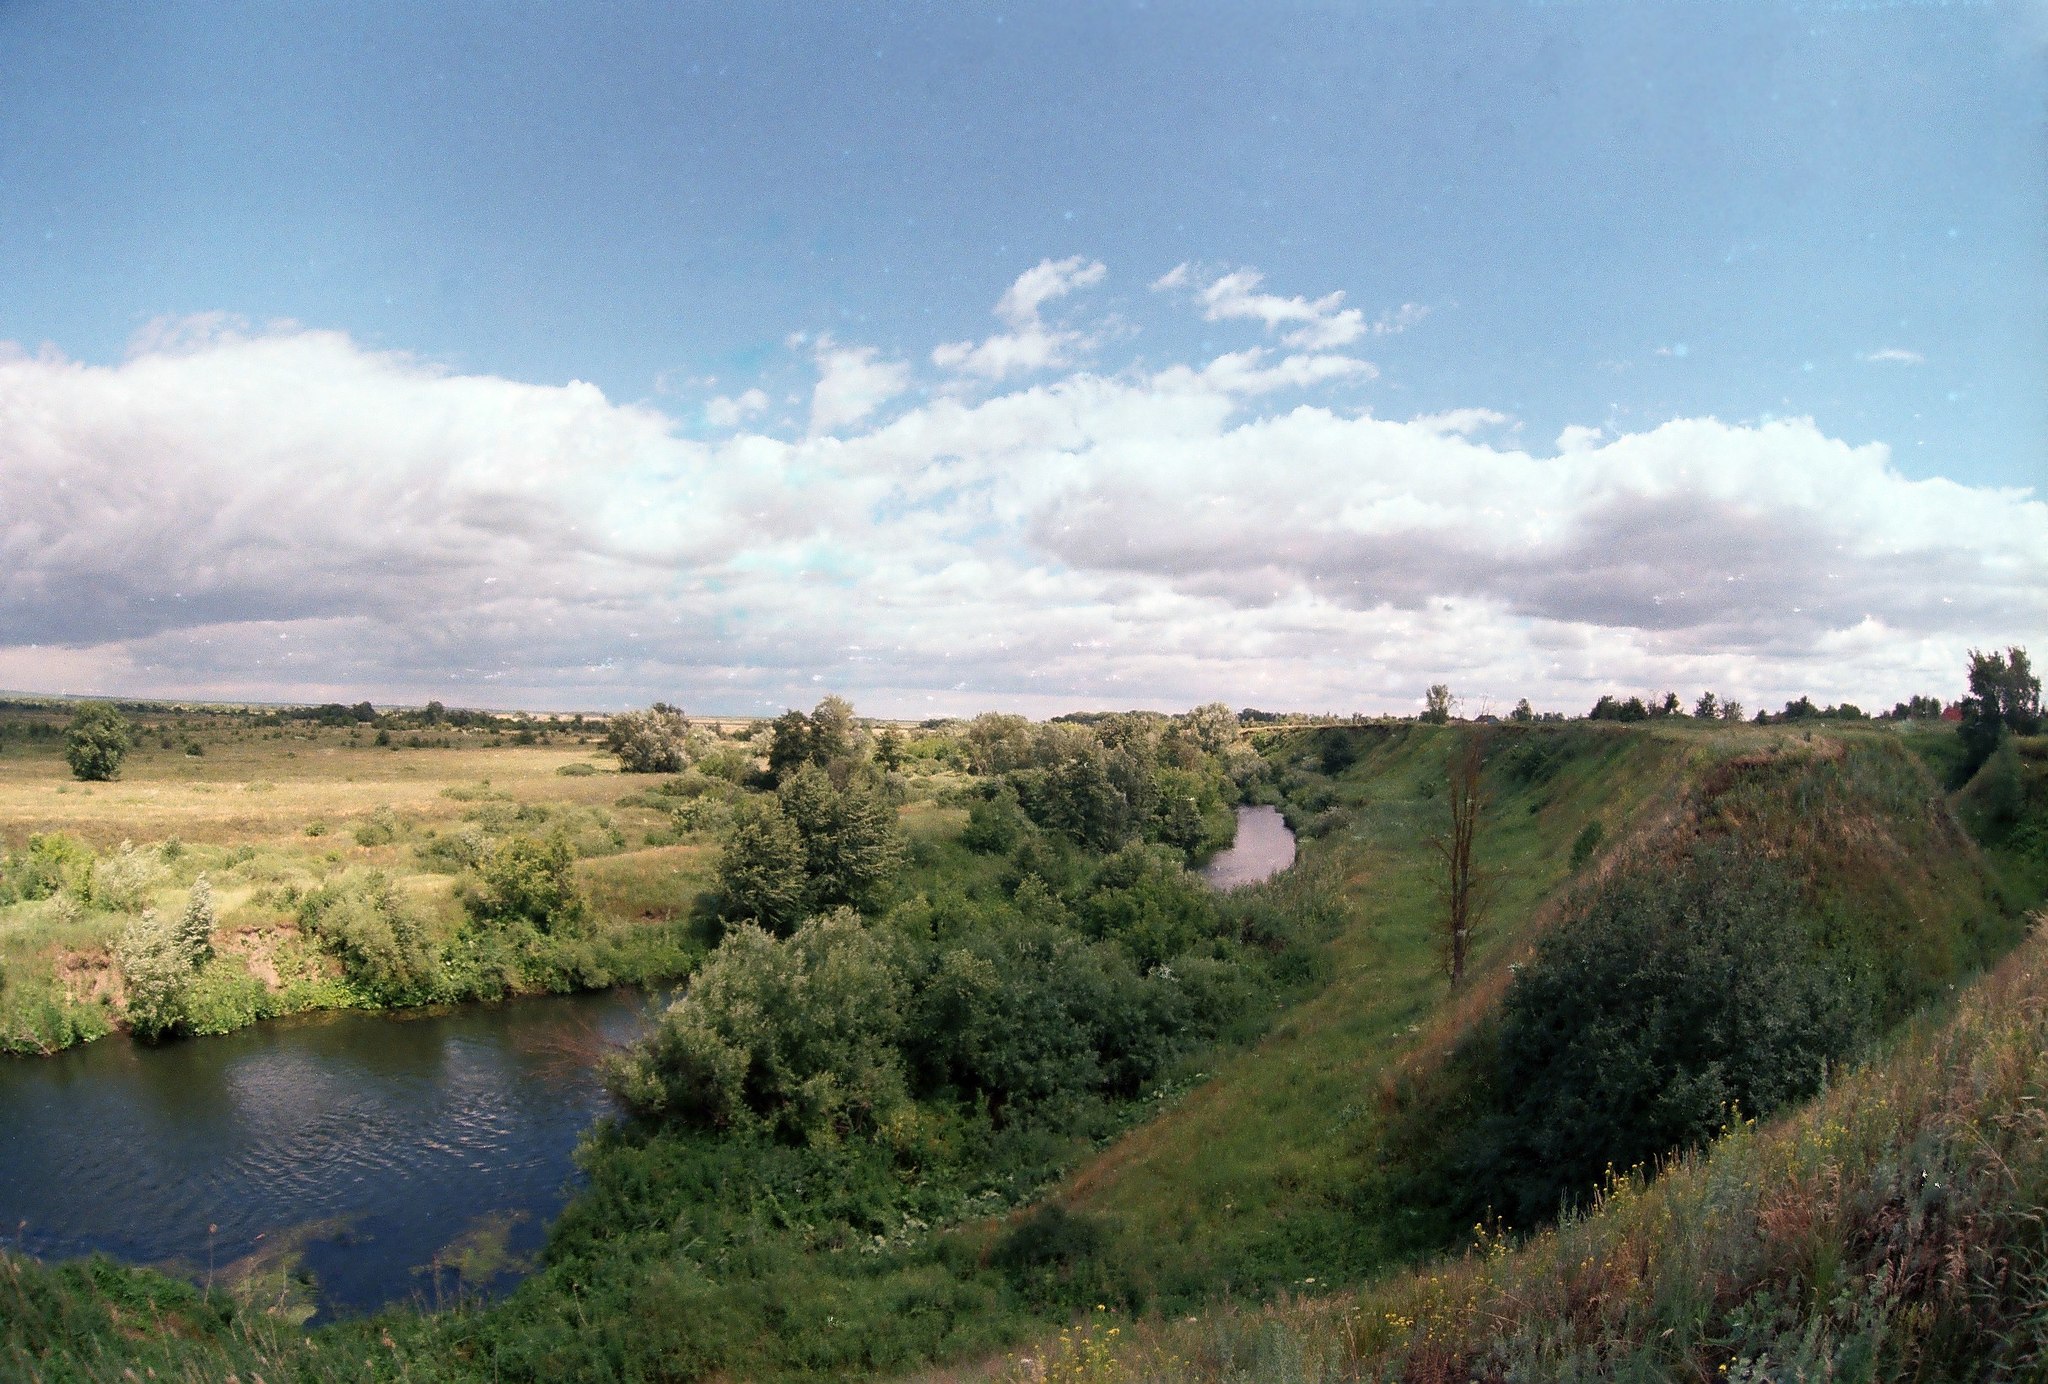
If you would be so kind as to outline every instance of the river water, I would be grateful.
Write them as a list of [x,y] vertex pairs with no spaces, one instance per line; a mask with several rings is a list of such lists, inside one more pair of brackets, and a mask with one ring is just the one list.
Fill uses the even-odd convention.
[[0,1059],[0,1244],[51,1260],[95,1252],[223,1283],[256,1266],[311,1275],[319,1316],[367,1310],[392,1301],[501,1290],[527,1268],[576,1176],[571,1157],[578,1135],[611,1106],[593,1071],[600,1046],[630,1039],[644,1022],[645,997],[623,991],[399,1014],[328,1013],[268,1022],[230,1035],[145,1047],[115,1036],[46,1058]]
[[1262,881],[1292,866],[1296,852],[1296,840],[1278,809],[1270,806],[1240,806],[1236,808],[1237,832],[1232,845],[1212,858],[1201,872],[1212,888],[1227,890]]

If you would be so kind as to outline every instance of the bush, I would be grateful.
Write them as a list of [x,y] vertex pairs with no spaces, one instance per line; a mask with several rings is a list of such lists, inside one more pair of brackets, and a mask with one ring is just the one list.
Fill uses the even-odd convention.
[[353,838],[359,846],[372,847],[389,844],[397,840],[403,833],[403,825],[392,808],[388,806],[381,806],[373,810],[369,817],[356,825],[353,831]]
[[114,854],[96,859],[91,868],[88,887],[84,892],[94,906],[113,912],[133,912],[143,908],[159,873],[149,853],[140,851],[130,842],[124,841]]
[[63,833],[31,834],[26,850],[10,859],[8,873],[15,892],[24,900],[45,899],[67,889],[74,895],[90,896],[95,858],[91,849],[77,839]]
[[734,929],[694,977],[685,995],[668,1007],[647,1039],[610,1064],[606,1076],[614,1092],[637,1112],[705,1129],[757,1131],[791,1143],[830,1144],[853,1132],[873,1132],[909,1106],[897,1045],[906,989],[886,939],[867,930],[849,909],[805,921],[790,938],[779,941],[752,925]]
[[435,997],[442,979],[439,958],[423,923],[411,912],[387,877],[375,872],[347,877],[323,886],[305,898],[298,909],[301,923],[341,960],[345,977],[364,998],[376,1004],[397,1006],[423,1003]]
[[573,854],[566,839],[558,834],[544,841],[531,836],[517,834],[496,845],[479,864],[476,878],[465,892],[465,903],[473,917],[481,920],[529,923],[539,934],[580,934],[586,921],[585,906],[575,881]]
[[1587,821],[1572,842],[1570,860],[1572,871],[1577,872],[1585,867],[1604,840],[1604,825],[1598,818]]
[[1830,1062],[1846,1056],[1865,1030],[1865,1008],[1852,984],[1822,962],[1798,913],[1794,886],[1775,864],[1722,845],[1701,845],[1683,859],[1615,876],[1586,897],[1542,940],[1535,961],[1515,979],[1503,1004],[1495,1078],[1499,1107],[1491,1132],[1497,1207],[1530,1224],[1592,1189],[1610,1165],[1623,1169],[1702,1143],[1736,1115],[1765,1116],[1819,1088]]
[[114,706],[102,702],[88,702],[79,707],[66,731],[66,758],[75,777],[82,781],[110,781],[117,777],[122,763],[133,742],[131,726]]
[[114,949],[127,988],[126,1011],[130,1028],[139,1039],[154,1040],[181,1028],[186,1022],[188,993],[195,973],[195,960],[182,942],[176,928],[153,909],[145,909],[125,927]]
[[779,936],[790,931],[802,916],[807,888],[803,843],[776,801],[751,799],[737,805],[716,870],[725,919],[753,921]]
[[623,771],[631,773],[677,773],[685,766],[690,725],[686,717],[675,708],[657,703],[646,711],[620,713],[611,718],[607,727],[606,746],[618,758]]
[[970,809],[969,818],[960,838],[963,845],[979,854],[1006,855],[1012,851],[1028,826],[1014,793],[1004,786],[996,797],[975,802]]

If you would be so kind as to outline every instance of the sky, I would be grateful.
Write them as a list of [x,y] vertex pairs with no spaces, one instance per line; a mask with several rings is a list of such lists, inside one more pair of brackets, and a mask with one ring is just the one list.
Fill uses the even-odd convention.
[[1196,705],[1405,713],[1445,681],[1471,712],[1710,688],[1752,706],[1959,694],[1968,649],[2048,642],[2048,5],[1699,3],[811,5],[146,3],[116,7],[0,0],[0,687],[40,692],[605,710],[663,699],[709,714],[767,713],[837,692],[876,716]]

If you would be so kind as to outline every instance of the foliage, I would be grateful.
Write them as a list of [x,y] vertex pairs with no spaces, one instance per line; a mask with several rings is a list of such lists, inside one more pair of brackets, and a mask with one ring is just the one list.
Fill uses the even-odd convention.
[[1511,985],[1503,1005],[1495,1080],[1501,1103],[1490,1137],[1497,1207],[1527,1225],[1594,1187],[1607,1167],[1631,1167],[1701,1143],[1738,1115],[1768,1115],[1817,1089],[1830,1063],[1846,1056],[1867,1028],[1862,999],[1849,981],[1815,954],[1809,931],[1797,921],[1797,892],[1781,869],[1722,845],[1701,845],[1680,860],[1617,874],[1588,895],[1540,942],[1536,959]]
[[1610,695],[1602,694],[1588,714],[1588,719],[1597,721],[1608,720],[1629,723],[1649,720],[1650,712],[1640,697],[1632,696],[1625,701],[1620,701]]
[[842,698],[828,695],[808,714],[792,709],[777,717],[772,724],[768,760],[769,773],[775,781],[807,764],[826,769],[842,764],[855,754],[857,734],[851,705]]
[[341,960],[348,981],[372,1004],[400,1006],[428,1002],[443,989],[440,959],[421,920],[408,908],[387,876],[372,872],[340,878],[307,895],[298,908],[301,923]]
[[94,860],[81,893],[84,900],[101,909],[116,912],[135,912],[144,906],[158,878],[158,870],[149,853],[137,849],[132,842],[123,841],[115,852]]
[[2031,735],[2041,727],[2040,680],[2032,673],[2026,650],[2016,646],[2003,653],[1970,650],[1968,673],[1969,694],[1962,700],[1958,737],[1966,752],[1962,771],[1965,779],[1993,755],[2002,735]]
[[648,710],[623,712],[611,717],[607,726],[606,746],[619,759],[622,771],[630,773],[678,773],[686,764],[690,723],[680,710],[662,703],[656,703]]
[[118,776],[122,763],[133,742],[131,725],[111,703],[88,702],[79,706],[66,731],[65,756],[75,777],[83,781],[110,781]]
[[733,928],[693,979],[686,993],[664,1012],[651,1035],[607,1069],[612,1089],[635,1111],[705,1129],[759,1132],[794,1143],[832,1142],[853,1133],[873,1133],[909,1108],[898,1048],[905,986],[884,937],[867,930],[849,909],[804,921],[788,939],[778,940],[755,926]]
[[1445,724],[1450,719],[1454,701],[1450,688],[1446,683],[1431,684],[1426,690],[1424,711],[1421,718],[1426,723]]
[[1570,855],[1571,870],[1576,873],[1585,867],[1604,840],[1605,831],[1604,824],[1597,818],[1589,819],[1573,840]]
[[775,935],[787,935],[803,917],[808,888],[804,842],[776,799],[747,799],[736,805],[717,867],[717,883],[726,920],[752,920]]
[[586,921],[585,907],[575,881],[573,853],[566,839],[558,834],[544,840],[523,834],[506,838],[488,853],[478,867],[477,876],[464,900],[474,918],[528,924],[541,934],[580,934]]
[[95,858],[90,848],[73,836],[60,832],[30,834],[24,851],[10,857],[7,866],[7,879],[12,890],[22,899],[32,900],[48,898],[66,889],[77,895],[90,895],[92,875]]
[[970,850],[984,854],[1006,856],[1016,847],[1031,826],[1023,814],[1014,789],[1002,784],[993,795],[977,799],[970,808],[968,821],[961,835],[961,843]]
[[187,999],[197,963],[172,921],[160,916],[155,909],[144,909],[122,932],[115,948],[127,991],[126,1012],[131,1030],[140,1038],[153,1040],[174,1032],[185,1024]]
[[808,763],[783,778],[776,792],[780,805],[801,843],[806,881],[804,909],[813,912],[845,905],[868,909],[876,902],[902,862],[903,848],[892,809],[866,781],[854,777],[839,789],[819,766]]
[[218,923],[210,879],[202,873],[194,882],[185,908],[181,914],[177,928],[180,944],[199,966],[213,958],[212,934]]

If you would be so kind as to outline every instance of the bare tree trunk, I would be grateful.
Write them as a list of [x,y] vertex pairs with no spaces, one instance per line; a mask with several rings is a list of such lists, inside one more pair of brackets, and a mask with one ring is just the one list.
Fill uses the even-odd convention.
[[1449,763],[1450,829],[1430,841],[1444,863],[1438,889],[1444,906],[1442,943],[1451,987],[1456,989],[1464,977],[1472,936],[1483,911],[1481,880],[1474,863],[1474,846],[1479,816],[1483,806],[1480,784],[1483,759],[1481,737],[1473,734],[1454,754]]

